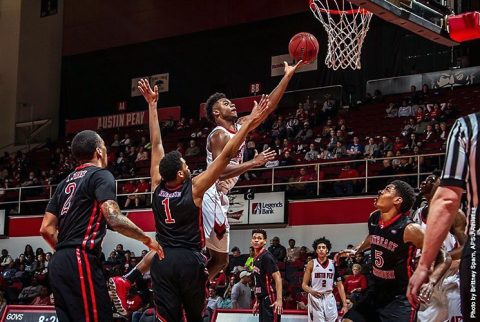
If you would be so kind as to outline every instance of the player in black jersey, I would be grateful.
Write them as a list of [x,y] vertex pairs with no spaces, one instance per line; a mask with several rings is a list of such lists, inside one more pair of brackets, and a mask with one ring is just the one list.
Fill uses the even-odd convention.
[[180,153],[174,151],[164,154],[157,112],[158,89],[156,85],[153,91],[147,80],[141,80],[138,88],[149,104],[149,117],[150,139],[152,146],[151,169],[153,199],[152,206],[155,218],[156,228],[156,238],[163,248],[165,253],[165,260],[160,260],[158,256],[154,256],[151,268],[157,321],[181,322],[183,309],[188,320],[193,322],[202,321],[202,313],[205,303],[205,286],[207,278],[205,257],[201,253],[204,243],[201,208],[203,196],[206,190],[214,184],[227,166],[231,158],[236,156],[239,148],[249,131],[253,130],[266,118],[269,105],[268,96],[263,97],[259,104],[255,106],[242,127],[238,132],[227,144],[222,152],[204,172],[192,179],[188,167]]
[[259,313],[259,322],[279,322],[283,312],[282,293],[282,281],[280,272],[276,263],[277,261],[269,251],[265,247],[267,240],[267,235],[265,230],[259,229],[252,230],[251,244],[254,249],[255,255],[253,263],[253,272],[255,287],[255,297],[256,299],[253,310],[253,314]]
[[107,152],[103,139],[95,131],[82,131],[75,136],[71,145],[72,155],[82,164],[60,182],[46,209],[40,232],[49,245],[56,251],[49,264],[49,279],[54,297],[57,316],[60,322],[79,321],[104,322],[112,321],[111,303],[108,295],[100,259],[102,242],[106,233],[107,223],[114,230],[126,236],[139,240],[163,257],[163,252],[157,241],[151,238],[122,214],[116,201],[115,182],[113,175],[107,170]]
[[[421,249],[423,241],[423,229],[415,223],[406,214],[412,206],[415,196],[413,189],[410,185],[400,180],[395,180],[380,191],[375,202],[377,210],[371,214],[368,223],[369,234],[363,242],[353,253],[360,252],[370,248],[372,253],[374,285],[368,290],[364,299],[359,302],[355,309],[363,315],[367,321],[387,321],[406,322],[415,320],[416,308],[411,306],[406,297],[406,292],[410,276],[413,274],[415,253],[417,248]],[[432,281],[437,281],[449,267],[451,260],[446,253],[442,251],[437,259],[437,264],[431,276]]]

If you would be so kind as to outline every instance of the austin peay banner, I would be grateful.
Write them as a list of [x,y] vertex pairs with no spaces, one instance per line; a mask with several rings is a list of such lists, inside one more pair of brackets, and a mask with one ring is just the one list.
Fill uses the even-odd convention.
[[[84,130],[97,130],[101,128],[106,129],[128,127],[148,124],[148,110],[118,114],[71,120],[66,120],[65,122],[66,134],[75,133]],[[169,119],[178,120],[180,119],[181,108],[181,106],[158,108],[158,116],[160,121]]]
[[230,201],[230,206],[227,215],[230,225],[251,224],[272,224],[285,223],[285,211],[286,207],[285,198],[285,192],[270,192],[268,193],[255,193],[253,200],[245,200],[245,199],[243,194],[237,194],[229,195]]

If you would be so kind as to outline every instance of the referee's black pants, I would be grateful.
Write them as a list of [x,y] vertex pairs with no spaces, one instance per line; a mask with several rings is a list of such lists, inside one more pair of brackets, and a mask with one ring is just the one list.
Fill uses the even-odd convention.
[[88,253],[80,248],[66,248],[59,250],[53,255],[48,267],[49,277],[50,284],[52,288],[57,316],[59,322],[106,322],[113,321],[111,303],[108,293],[100,259],[98,257]]

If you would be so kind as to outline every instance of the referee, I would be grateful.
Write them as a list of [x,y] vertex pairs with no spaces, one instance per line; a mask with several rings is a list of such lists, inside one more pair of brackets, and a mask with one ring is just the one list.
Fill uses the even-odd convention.
[[460,267],[460,287],[463,317],[465,321],[480,321],[480,301],[479,297],[480,269],[480,253],[477,259],[477,252],[480,248],[480,228],[477,210],[479,199],[478,183],[480,170],[478,160],[480,160],[480,150],[476,149],[479,136],[479,123],[480,113],[474,113],[456,120],[451,130],[447,143],[447,149],[444,167],[441,177],[440,186],[432,199],[429,213],[422,254],[417,268],[410,280],[407,296],[412,305],[419,305],[417,294],[422,284],[426,281],[432,264],[453,222],[460,205],[461,198],[463,191],[467,190],[468,205],[467,212],[468,224],[467,228],[468,238],[463,251]]

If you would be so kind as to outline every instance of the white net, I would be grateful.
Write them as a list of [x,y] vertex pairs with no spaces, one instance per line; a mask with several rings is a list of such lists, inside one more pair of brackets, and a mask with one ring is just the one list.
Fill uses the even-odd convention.
[[371,19],[372,13],[360,8],[354,8],[351,3],[346,0],[310,0],[310,7],[316,18],[323,24],[328,36],[328,46],[327,55],[325,61],[326,65],[333,70],[351,68],[354,70],[361,69],[361,49],[367,33]]

